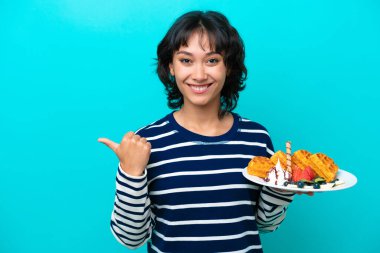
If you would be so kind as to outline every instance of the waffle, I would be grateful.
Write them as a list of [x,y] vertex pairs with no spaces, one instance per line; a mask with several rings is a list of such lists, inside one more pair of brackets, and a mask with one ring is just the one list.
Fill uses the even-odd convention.
[[282,151],[276,151],[278,152],[274,153],[270,159],[273,162],[271,163],[277,164],[278,160],[280,160],[281,167],[285,169],[286,167],[287,169],[287,161],[286,154]]
[[317,154],[314,154],[309,157],[309,161],[312,163],[311,167],[319,176],[323,177],[326,181],[326,182],[330,182],[335,179],[335,176],[338,170],[337,166],[332,159],[324,154],[320,153],[315,153]]
[[309,157],[313,154],[305,150],[299,150],[295,152],[294,152],[291,159],[292,166],[297,166],[302,170],[304,170],[307,166],[311,166],[311,162],[309,161]]
[[269,158],[260,156],[255,156],[249,163],[247,169],[248,174],[264,178],[267,176],[267,172],[269,171],[271,167],[275,166],[275,165]]

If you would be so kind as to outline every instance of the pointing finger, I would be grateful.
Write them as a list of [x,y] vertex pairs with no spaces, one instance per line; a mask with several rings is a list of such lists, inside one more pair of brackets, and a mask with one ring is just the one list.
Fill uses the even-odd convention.
[[98,141],[99,142],[104,144],[114,151],[115,152],[119,145],[119,144],[112,141],[106,138],[99,138]]

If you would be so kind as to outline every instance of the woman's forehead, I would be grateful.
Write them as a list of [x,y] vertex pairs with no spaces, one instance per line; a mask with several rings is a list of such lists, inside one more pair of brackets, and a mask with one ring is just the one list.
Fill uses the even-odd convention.
[[200,48],[204,51],[206,52],[210,52],[215,51],[215,46],[211,39],[211,42],[210,39],[210,35],[205,31],[194,31],[188,38],[185,44],[182,44],[177,51],[179,51],[191,48],[195,48],[199,47]]

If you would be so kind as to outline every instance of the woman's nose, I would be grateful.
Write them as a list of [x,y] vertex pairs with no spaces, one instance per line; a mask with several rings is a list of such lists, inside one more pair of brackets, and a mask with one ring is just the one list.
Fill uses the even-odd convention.
[[195,81],[199,82],[204,80],[207,79],[207,75],[205,67],[204,68],[203,64],[197,64],[194,68],[193,74],[192,76]]

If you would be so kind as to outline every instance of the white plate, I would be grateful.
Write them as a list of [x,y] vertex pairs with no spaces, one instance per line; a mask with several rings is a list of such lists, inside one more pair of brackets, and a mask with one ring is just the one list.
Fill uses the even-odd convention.
[[291,187],[287,186],[283,186],[275,185],[272,183],[264,181],[262,178],[248,174],[247,169],[246,167],[243,171],[243,173],[244,177],[251,181],[260,185],[266,186],[270,187],[289,191],[302,192],[318,192],[333,191],[346,189],[352,187],[357,183],[357,179],[356,176],[346,171],[339,169],[337,173],[337,178],[340,180],[336,182],[344,182],[344,183],[330,188],[330,187],[315,189],[311,186],[306,187],[306,186],[303,188],[299,188],[293,185]]

